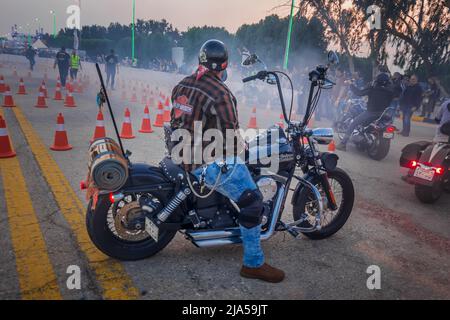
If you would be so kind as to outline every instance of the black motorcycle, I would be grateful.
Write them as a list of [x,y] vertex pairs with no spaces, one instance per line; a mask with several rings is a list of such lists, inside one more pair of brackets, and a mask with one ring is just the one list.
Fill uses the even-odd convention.
[[[396,128],[393,124],[395,115],[395,108],[389,107],[383,113],[380,117],[368,125],[366,126],[358,126],[352,134],[349,141],[355,144],[358,150],[363,152],[367,152],[368,156],[373,159],[379,161],[383,159],[388,155],[390,148],[391,140],[394,139]],[[338,116],[334,124],[334,127],[340,140],[344,138],[346,132],[355,118],[366,110],[360,99],[356,99],[348,102],[348,108]]]
[[[169,244],[178,231],[199,248],[241,243],[238,215],[239,207],[231,200],[212,190],[208,190],[202,183],[167,157],[157,166],[133,163],[129,159],[130,152],[125,152],[121,144],[93,153],[92,158],[95,163],[90,165],[90,171],[100,167],[98,159],[103,156],[110,159],[112,155],[126,160],[128,173],[123,185],[112,190],[102,188],[92,182],[85,186],[88,192],[89,204],[87,209],[86,224],[89,235],[96,247],[109,256],[121,260],[136,260],[153,256]],[[289,121],[292,107],[288,116],[280,82],[280,75],[286,76],[293,88],[290,78],[282,72],[265,70],[242,81],[247,82],[259,79],[276,85],[286,124],[286,131],[276,125],[249,143],[246,158],[248,168],[264,197],[264,207],[261,240],[268,240],[276,231],[286,231],[296,238],[300,233],[312,239],[323,239],[331,236],[342,228],[351,214],[354,202],[354,190],[351,178],[342,170],[337,167],[338,157],[334,153],[320,152],[316,149],[316,144],[329,144],[333,138],[333,129],[310,129],[306,126],[317,106],[321,89],[332,87],[332,82],[325,78],[330,65],[339,62],[335,52],[330,52],[328,66],[319,66],[309,74],[311,84],[306,113],[302,122]],[[271,154],[275,143],[278,151],[279,171],[268,172],[260,160],[255,162],[248,160],[260,154]],[[289,190],[293,190],[292,198],[293,218],[287,221],[281,218]],[[112,181],[117,170],[117,166],[110,173],[100,177],[101,181]],[[145,197],[151,212],[141,210],[139,203],[140,197]],[[102,89],[110,106],[106,90]],[[295,188],[291,189],[293,181],[297,182]],[[92,144],[103,145],[97,141]],[[252,54],[252,60],[258,58]],[[263,144],[259,141],[268,141]]]
[[[427,141],[421,141],[410,144],[403,148],[400,160],[400,166],[404,167],[409,169],[407,175],[403,177],[403,180],[415,186],[415,193],[418,199],[424,203],[434,203],[441,197],[444,191],[450,192],[450,137],[448,142],[442,142],[434,143]],[[450,136],[450,123],[441,127],[441,132],[445,135]]]

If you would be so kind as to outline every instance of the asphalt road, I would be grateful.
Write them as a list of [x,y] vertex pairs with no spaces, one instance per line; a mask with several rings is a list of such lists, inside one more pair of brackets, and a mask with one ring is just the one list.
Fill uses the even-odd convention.
[[[90,74],[90,84],[84,94],[75,94],[77,108],[65,108],[62,103],[48,99],[49,109],[35,109],[38,85],[47,71],[49,95],[53,97],[56,76],[48,60],[39,60],[32,78],[28,80],[25,62],[21,57],[0,56],[0,72],[16,93],[18,78],[12,75],[14,66],[25,79],[28,96],[13,95],[18,107],[2,109],[17,156],[14,160],[0,159],[0,299],[103,299],[401,299],[450,299],[449,269],[450,265],[450,198],[447,193],[435,205],[424,205],[415,198],[413,187],[400,180],[404,171],[397,165],[402,147],[412,141],[432,139],[436,126],[414,122],[411,138],[396,137],[387,158],[379,162],[371,160],[351,146],[346,153],[339,152],[339,166],[349,173],[355,185],[356,201],[352,215],[342,230],[331,238],[314,242],[303,237],[296,239],[287,234],[278,233],[263,245],[268,262],[283,269],[287,276],[282,284],[270,284],[241,278],[238,273],[243,252],[240,246],[199,249],[179,235],[157,256],[142,261],[122,263],[105,257],[89,242],[84,225],[84,193],[79,190],[79,182],[85,178],[87,167],[87,149],[95,127],[97,112],[95,95],[99,87],[91,64],[85,66],[84,74]],[[140,87],[140,81],[167,94],[180,77],[164,73],[123,69],[119,76],[121,83],[118,90],[112,93],[112,102],[118,121],[122,124],[124,107],[130,107],[136,139],[125,141],[125,147],[133,152],[132,161],[157,164],[164,154],[162,130],[157,128],[153,134],[138,134],[144,105],[121,100],[121,84]],[[74,149],[64,152],[53,152],[49,148],[53,141],[56,118],[60,111],[64,114],[69,140]],[[279,108],[272,111],[257,108],[258,126],[263,128],[278,122]],[[366,285],[368,266],[379,266],[381,273],[381,290],[369,290]],[[69,289],[67,268],[73,264],[81,269],[81,289]],[[240,122],[245,125],[250,117],[250,107],[239,106]],[[109,115],[105,113],[108,136],[114,136]],[[291,219],[291,208],[289,204],[283,213],[286,220]],[[156,115],[156,104],[150,107],[152,122]],[[232,89],[239,89],[239,84],[231,83]],[[314,126],[328,126],[327,121]]]

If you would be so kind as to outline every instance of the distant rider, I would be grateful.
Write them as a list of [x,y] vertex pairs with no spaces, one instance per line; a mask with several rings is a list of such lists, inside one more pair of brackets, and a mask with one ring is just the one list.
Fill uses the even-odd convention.
[[364,126],[369,124],[380,117],[383,112],[390,106],[395,96],[395,94],[390,82],[390,76],[386,73],[380,73],[373,84],[361,90],[353,85],[349,87],[356,96],[368,96],[367,110],[356,117],[349,127],[344,137],[341,142],[337,147],[337,150],[346,151],[346,145],[354,130],[360,125]]
[[34,69],[35,62],[36,50],[30,45],[25,52],[25,57],[29,60],[30,66],[30,70],[33,71]]

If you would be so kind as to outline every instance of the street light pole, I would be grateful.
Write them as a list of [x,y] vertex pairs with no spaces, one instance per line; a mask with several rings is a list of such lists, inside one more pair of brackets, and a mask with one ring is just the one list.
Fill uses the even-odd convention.
[[293,25],[293,17],[295,2],[295,0],[292,0],[291,8],[290,13],[289,26],[287,38],[286,43],[285,55],[284,62],[284,69],[288,69],[289,54],[291,42],[291,38]]
[[132,0],[132,63],[134,63],[135,57],[135,0]]
[[53,38],[56,38],[56,14],[54,10],[51,10],[50,12],[53,16]]

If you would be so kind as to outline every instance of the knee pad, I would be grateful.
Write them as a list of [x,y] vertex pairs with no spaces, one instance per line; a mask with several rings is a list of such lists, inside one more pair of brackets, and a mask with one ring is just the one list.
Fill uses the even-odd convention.
[[239,217],[239,223],[246,228],[252,228],[257,226],[261,224],[263,208],[263,197],[260,191],[257,189],[255,190],[248,190],[243,193],[239,199],[237,203],[240,209]]

